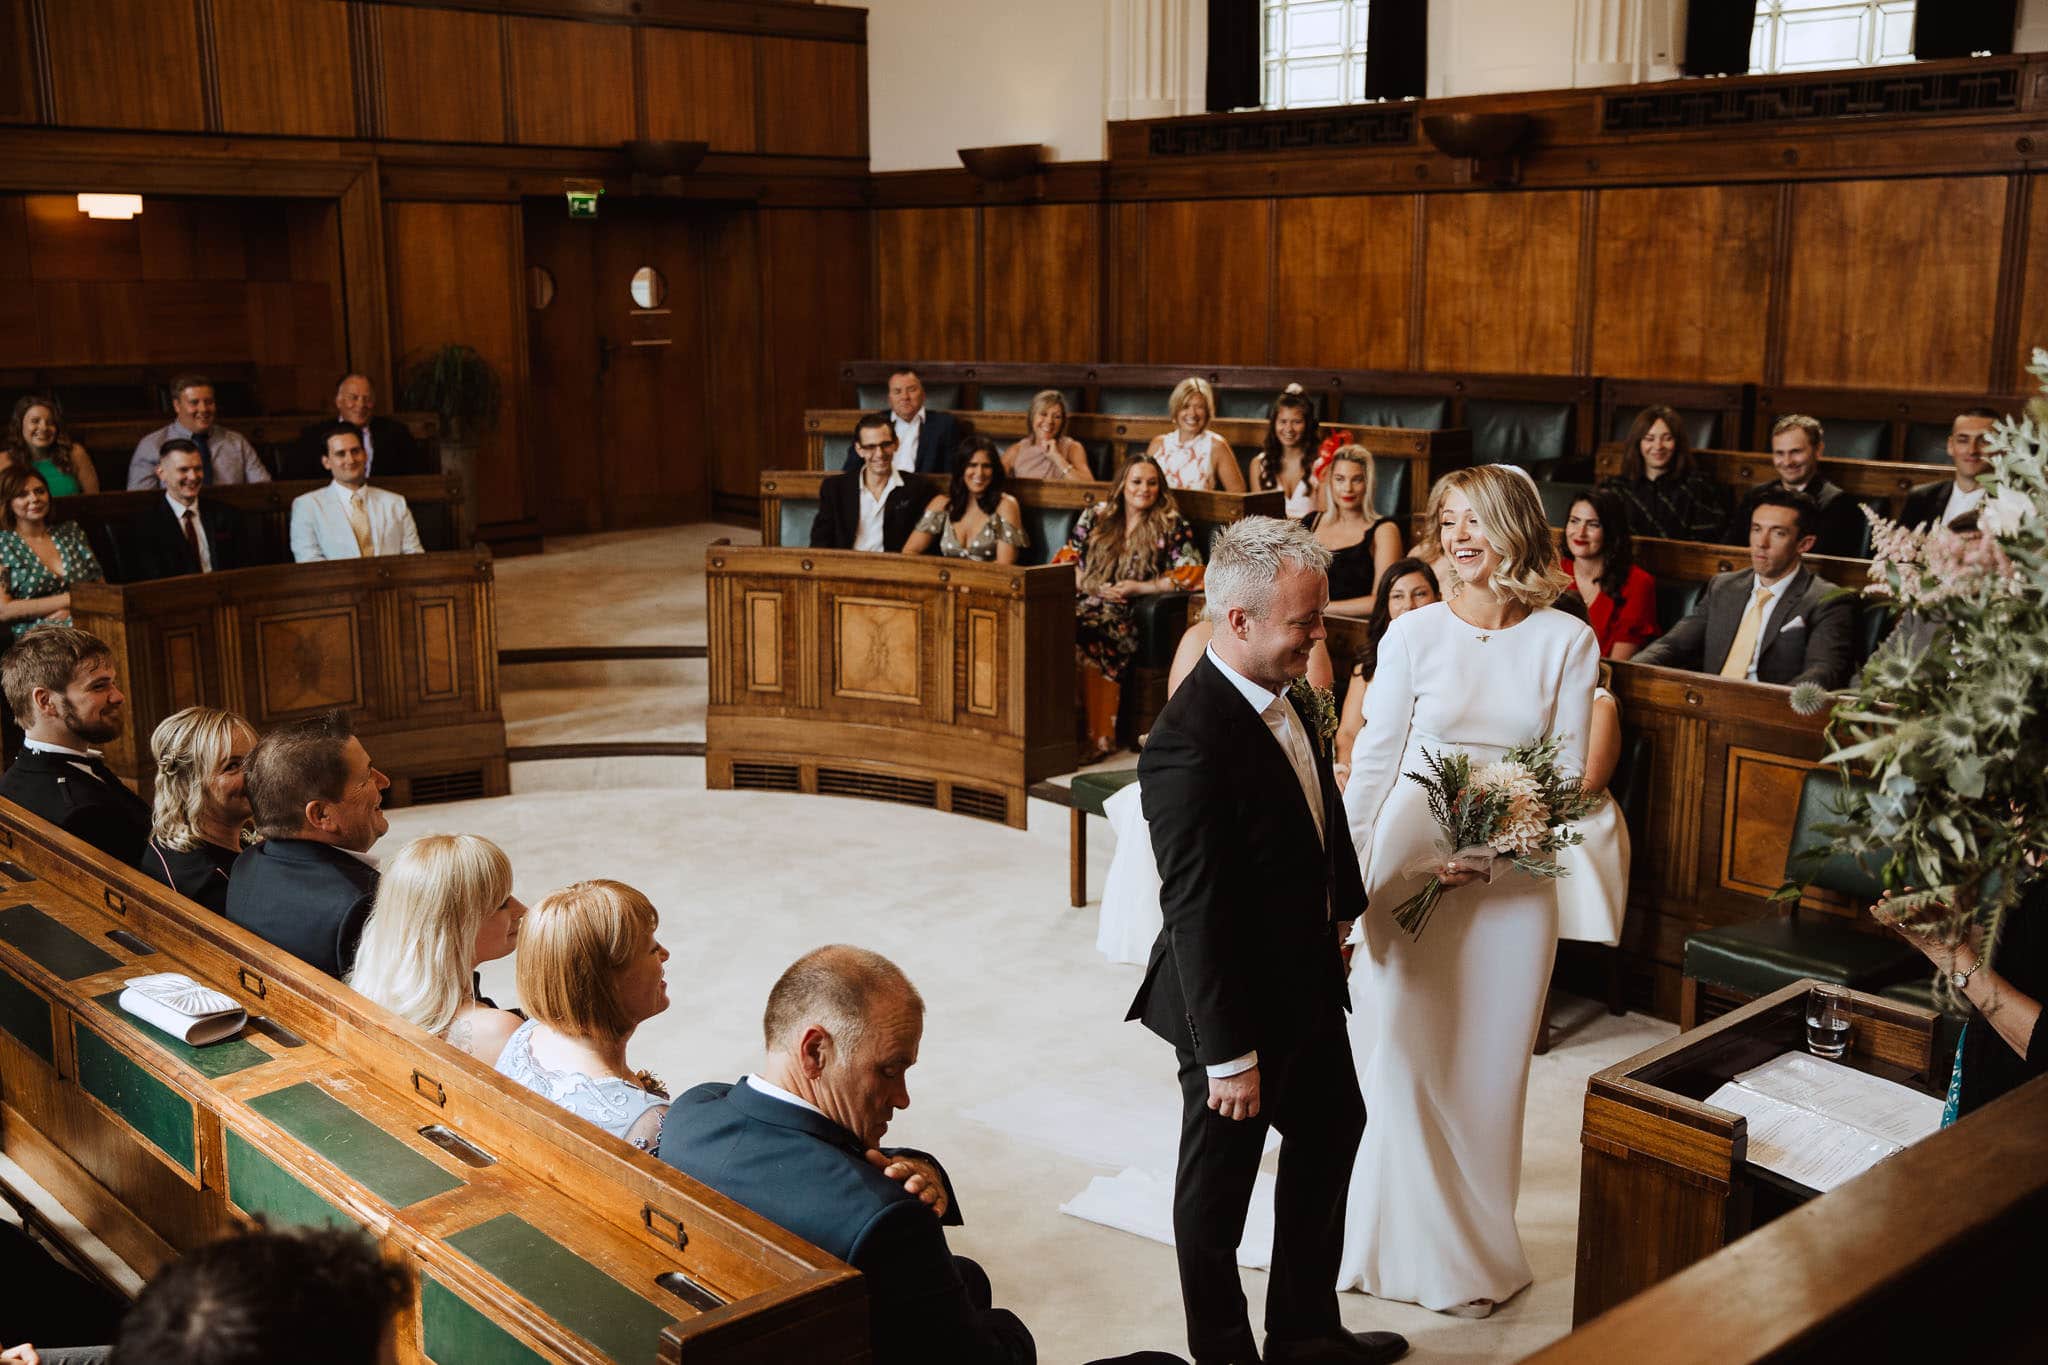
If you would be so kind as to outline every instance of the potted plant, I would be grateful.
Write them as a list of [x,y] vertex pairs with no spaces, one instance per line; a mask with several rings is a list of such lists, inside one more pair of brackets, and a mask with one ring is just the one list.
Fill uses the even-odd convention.
[[473,534],[476,525],[477,499],[475,460],[478,443],[496,427],[503,395],[496,368],[472,347],[455,342],[415,351],[402,365],[399,401],[403,409],[434,411],[441,421],[440,454],[443,472],[461,477],[464,489],[464,519],[466,532]]

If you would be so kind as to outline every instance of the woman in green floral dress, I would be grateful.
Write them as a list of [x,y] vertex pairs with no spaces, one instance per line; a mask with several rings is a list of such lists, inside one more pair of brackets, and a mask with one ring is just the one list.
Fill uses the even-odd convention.
[[46,480],[36,470],[16,465],[0,471],[0,568],[5,574],[4,588],[0,588],[0,619],[10,626],[13,639],[42,623],[70,625],[70,587],[77,582],[104,581],[105,575],[79,525],[74,520],[53,524],[47,520],[52,498]]
[[1137,649],[1135,603],[1139,597],[1200,587],[1203,561],[1190,524],[1178,513],[1160,465],[1146,454],[1127,460],[1108,500],[1083,510],[1056,561],[1077,564],[1077,685],[1088,726],[1083,758],[1092,761],[1115,751],[1115,724],[1122,680]]

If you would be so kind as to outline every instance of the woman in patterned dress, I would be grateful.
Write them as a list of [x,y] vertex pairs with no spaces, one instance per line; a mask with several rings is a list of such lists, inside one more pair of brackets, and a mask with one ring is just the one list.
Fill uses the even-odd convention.
[[1053,561],[1077,564],[1077,689],[1082,701],[1088,732],[1083,758],[1091,762],[1116,751],[1115,728],[1121,682],[1137,649],[1136,598],[1199,586],[1203,558],[1189,523],[1179,515],[1160,465],[1147,454],[1128,459],[1108,500],[1083,510],[1067,543]]
[[38,624],[71,624],[70,588],[74,583],[104,581],[105,574],[77,522],[49,523],[51,496],[46,479],[34,469],[13,464],[0,472],[0,570],[4,570],[5,582],[0,588],[0,622],[7,623],[16,639]]
[[906,555],[924,555],[936,544],[942,556],[1008,565],[1016,563],[1020,549],[1030,546],[1030,537],[1022,528],[1022,514],[1017,500],[1003,490],[1005,471],[996,443],[988,437],[973,437],[956,458],[949,493],[933,498],[901,550]]
[[1691,446],[1678,413],[1668,406],[1654,405],[1639,412],[1625,439],[1622,474],[1605,480],[1600,487],[1616,492],[1626,504],[1632,529],[1635,535],[1704,542],[1719,541],[1728,516],[1728,500],[1722,487],[1694,466]]
[[1230,443],[1208,427],[1216,409],[1213,389],[1205,380],[1192,376],[1178,383],[1169,397],[1169,416],[1175,428],[1152,439],[1145,454],[1161,468],[1168,487],[1182,489],[1221,489],[1234,492],[1246,492],[1245,478]]

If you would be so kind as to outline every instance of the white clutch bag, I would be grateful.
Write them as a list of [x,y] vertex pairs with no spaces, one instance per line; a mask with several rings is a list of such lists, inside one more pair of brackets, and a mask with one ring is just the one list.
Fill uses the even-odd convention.
[[201,1046],[228,1038],[242,1030],[247,1018],[245,1009],[230,997],[176,973],[163,973],[134,978],[127,983],[117,1001],[122,1009],[190,1045]]

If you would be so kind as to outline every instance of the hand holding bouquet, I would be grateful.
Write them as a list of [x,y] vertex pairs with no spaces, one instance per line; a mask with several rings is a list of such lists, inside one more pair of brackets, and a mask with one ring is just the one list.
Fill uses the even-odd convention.
[[[1422,751],[1427,774],[1409,771],[1405,776],[1426,788],[1431,813],[1444,832],[1436,847],[1441,855],[1409,869],[1410,874],[1450,867],[1475,872],[1490,882],[1498,860],[1506,859],[1534,877],[1557,878],[1565,872],[1549,855],[1583,840],[1573,824],[1594,810],[1599,798],[1586,796],[1577,777],[1564,775],[1557,766],[1560,739],[1531,740],[1508,749],[1501,758],[1475,767],[1463,752],[1435,753]],[[1393,910],[1394,922],[1417,939],[1447,888],[1441,875],[1433,875],[1425,887]]]

